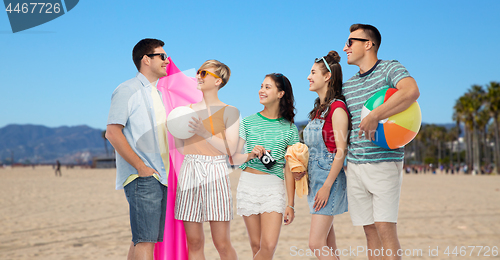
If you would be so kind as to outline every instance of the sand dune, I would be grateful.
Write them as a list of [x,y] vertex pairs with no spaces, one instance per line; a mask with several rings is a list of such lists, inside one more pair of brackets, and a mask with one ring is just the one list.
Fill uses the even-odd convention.
[[[37,167],[36,169],[28,168],[0,169],[0,259],[107,259],[125,259],[131,238],[128,220],[128,206],[123,191],[114,191],[115,171],[91,169],[62,169],[63,177],[55,177],[51,167]],[[499,259],[491,247],[500,247],[500,176],[428,175],[404,175],[398,226],[401,245],[410,258],[427,259]],[[296,200],[296,220],[289,226],[283,226],[275,259],[316,259],[300,254],[306,254],[310,221],[306,198]],[[366,259],[365,252],[358,252],[365,247],[364,234],[361,227],[353,227],[348,213],[335,217],[335,224],[338,246],[345,254],[340,259]],[[236,215],[231,226],[232,241],[241,259],[251,259],[251,252],[242,218]],[[205,227],[207,259],[218,259],[218,255],[212,243],[207,223]],[[230,177],[234,196],[240,172],[233,172]],[[472,246],[490,246],[489,252],[482,248]],[[462,252],[467,256],[460,256],[460,247],[464,247]],[[452,254],[456,246],[458,255]]]

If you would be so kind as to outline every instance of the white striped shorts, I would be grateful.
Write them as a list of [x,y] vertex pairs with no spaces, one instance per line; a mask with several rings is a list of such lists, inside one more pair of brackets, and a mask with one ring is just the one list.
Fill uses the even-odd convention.
[[175,219],[193,222],[222,221],[229,221],[233,219],[232,198],[230,183],[225,155],[215,156],[195,155],[189,154],[185,156],[179,175],[176,198],[175,213]]

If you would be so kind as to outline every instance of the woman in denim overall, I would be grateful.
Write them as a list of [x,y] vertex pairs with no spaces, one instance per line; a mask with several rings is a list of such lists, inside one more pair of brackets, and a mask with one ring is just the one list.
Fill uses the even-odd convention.
[[[333,216],[347,212],[346,176],[343,167],[347,145],[347,139],[349,124],[349,117],[345,103],[341,94],[342,84],[342,74],[339,62],[340,58],[336,51],[331,51],[328,55],[315,60],[308,79],[310,83],[310,90],[318,93],[318,98],[315,103],[314,109],[309,114],[311,120],[303,131],[304,142],[309,148],[308,178],[309,185],[308,202],[312,216],[309,243],[311,249],[319,259],[338,259],[333,222]],[[328,246],[328,250],[324,249]]]

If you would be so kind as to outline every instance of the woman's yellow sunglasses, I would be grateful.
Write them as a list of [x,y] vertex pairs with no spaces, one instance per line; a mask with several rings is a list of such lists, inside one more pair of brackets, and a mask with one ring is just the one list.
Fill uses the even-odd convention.
[[198,70],[197,73],[198,76],[199,74],[201,78],[205,78],[207,75],[208,74],[209,74],[215,77],[216,78],[220,78],[224,83],[224,80],[222,78],[215,74],[211,72],[204,70]]

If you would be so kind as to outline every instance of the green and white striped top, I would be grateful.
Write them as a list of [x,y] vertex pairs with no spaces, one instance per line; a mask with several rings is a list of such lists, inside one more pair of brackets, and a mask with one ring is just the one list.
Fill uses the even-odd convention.
[[257,113],[244,118],[240,124],[239,135],[242,139],[246,141],[244,149],[246,153],[250,153],[256,145],[261,145],[267,150],[271,150],[271,155],[276,161],[276,162],[269,171],[258,158],[253,159],[239,166],[243,170],[248,167],[267,173],[276,175],[282,179],[284,179],[284,173],[283,171],[285,163],[284,155],[285,156],[287,147],[299,142],[298,131],[297,127],[292,123],[282,118],[276,119],[270,119],[263,116],[259,113]]
[[405,67],[395,60],[379,60],[372,69],[363,74],[358,73],[343,84],[343,91],[349,111],[352,117],[352,131],[350,135],[350,143],[347,156],[347,161],[356,164],[368,163],[385,162],[402,161],[404,157],[404,148],[393,149],[393,150],[380,147],[365,138],[359,139],[358,134],[361,121],[361,111],[364,104],[371,96],[382,89],[389,87],[394,88],[400,80],[411,76]]

